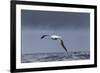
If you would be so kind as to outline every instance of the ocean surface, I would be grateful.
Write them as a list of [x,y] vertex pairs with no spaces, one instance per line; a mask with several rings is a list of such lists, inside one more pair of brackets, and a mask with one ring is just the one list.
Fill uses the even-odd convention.
[[38,62],[44,62],[57,61],[68,61],[79,60],[83,60],[90,59],[90,52],[88,51],[79,51],[77,52],[67,52],[69,53],[64,52],[60,52],[46,53],[32,53],[22,54],[21,59],[22,64],[23,63],[27,63]]

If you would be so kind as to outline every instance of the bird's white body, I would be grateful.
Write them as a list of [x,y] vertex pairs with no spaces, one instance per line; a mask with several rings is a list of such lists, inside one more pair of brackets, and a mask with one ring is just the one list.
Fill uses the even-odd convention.
[[51,39],[61,39],[61,36],[53,35],[51,37],[50,35]]

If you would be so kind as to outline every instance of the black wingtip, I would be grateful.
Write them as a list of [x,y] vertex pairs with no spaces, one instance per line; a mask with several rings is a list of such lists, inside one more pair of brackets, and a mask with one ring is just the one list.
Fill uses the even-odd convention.
[[42,35],[41,39],[45,38],[43,37]]
[[44,35],[40,38],[42,39],[47,36],[49,35]]
[[61,44],[65,51],[68,53],[68,51],[63,42],[63,40],[59,40],[61,41]]

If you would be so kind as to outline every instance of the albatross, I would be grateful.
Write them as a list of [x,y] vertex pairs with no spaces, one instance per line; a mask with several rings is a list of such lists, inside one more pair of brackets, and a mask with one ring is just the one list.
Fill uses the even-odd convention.
[[41,39],[46,38],[44,37],[48,37],[53,40],[58,40],[60,43],[62,47],[67,53],[68,54],[67,48],[65,46],[61,36],[55,35],[45,35],[41,36]]

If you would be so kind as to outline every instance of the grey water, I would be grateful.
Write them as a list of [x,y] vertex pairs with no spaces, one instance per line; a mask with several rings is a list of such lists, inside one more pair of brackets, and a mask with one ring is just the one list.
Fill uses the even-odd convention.
[[68,61],[79,60],[83,60],[90,59],[90,52],[88,51],[79,51],[77,52],[68,52],[68,54],[65,52],[60,52],[46,53],[32,53],[22,54],[21,59],[22,64],[23,63],[27,63],[38,62],[44,62],[57,61]]

